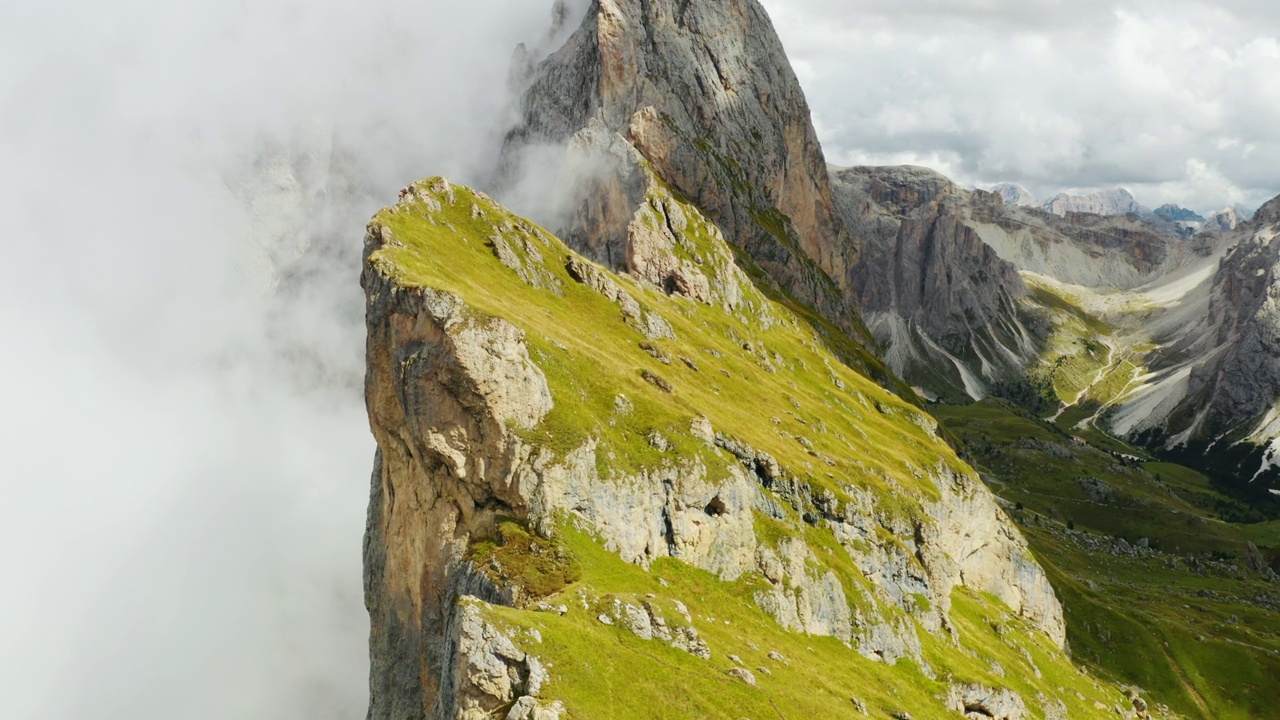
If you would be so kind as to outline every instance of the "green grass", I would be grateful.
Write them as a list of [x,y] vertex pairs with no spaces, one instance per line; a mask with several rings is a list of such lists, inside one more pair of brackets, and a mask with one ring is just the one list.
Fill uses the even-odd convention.
[[532,599],[545,598],[558,592],[581,578],[581,566],[576,557],[564,547],[530,533],[527,529],[512,521],[499,523],[497,536],[494,540],[481,542],[471,549],[470,558],[478,569],[489,576],[498,586],[519,588]]
[[1135,344],[1113,326],[1088,312],[1072,298],[1032,278],[1026,278],[1030,289],[1029,304],[1049,321],[1052,331],[1045,342],[1038,365],[1031,370],[1032,376],[1049,384],[1060,403],[1067,406],[1058,421],[1063,427],[1075,429],[1082,422],[1092,425],[1096,415],[1124,397],[1145,370],[1141,360],[1154,348],[1148,343]]
[[[743,296],[733,309],[672,296],[627,277],[612,278],[649,313],[662,317],[676,338],[649,339],[625,320],[618,304],[572,279],[564,266],[571,253],[557,238],[462,187],[444,193],[436,181],[424,181],[415,190],[441,206],[414,197],[375,216],[370,230],[389,240],[369,261],[400,286],[428,288],[460,295],[473,319],[503,318],[523,330],[531,358],[546,376],[555,406],[540,424],[523,434],[530,444],[562,455],[594,441],[604,481],[691,460],[723,473],[738,460],[692,436],[691,421],[706,415],[716,430],[774,456],[790,476],[843,502],[852,489],[871,494],[881,519],[904,518],[909,528],[930,522],[920,505],[941,496],[929,476],[941,465],[967,475],[973,472],[935,432],[933,418],[848,365],[875,368],[864,347],[790,297],[758,289],[748,278],[759,269],[738,257]],[[1111,707],[1123,703],[1119,687],[1093,678],[997,600],[958,590],[951,599],[954,634],[919,631],[928,668],[906,659],[890,665],[865,658],[838,639],[788,632],[758,607],[754,595],[769,586],[758,573],[727,581],[673,559],[661,558],[647,569],[625,563],[585,531],[565,522],[550,541],[503,522],[492,539],[475,542],[469,558],[494,580],[571,609],[565,615],[491,606],[486,613],[550,666],[552,680],[544,696],[563,700],[572,718],[743,718],[862,717],[850,699],[858,698],[880,719],[905,710],[922,719],[953,717],[941,701],[952,682],[978,682],[1020,691],[1036,719],[1046,717],[1041,697],[1063,703],[1073,718],[1110,717]],[[754,527],[765,546],[802,538],[815,558],[815,570],[835,573],[855,614],[907,623],[918,622],[901,610],[878,607],[867,577],[830,530],[805,523],[796,509],[784,508],[785,522],[756,514]],[[614,601],[655,606],[672,623],[683,623],[682,602],[713,655],[707,661],[597,619]],[[686,260],[705,259],[719,241],[694,209],[685,207],[693,226]],[[1026,415],[1007,437],[1030,429],[1051,442],[1062,433]],[[730,676],[731,654],[739,656],[758,678],[754,688]],[[518,271],[499,262],[492,238],[498,235],[514,256]],[[1007,408],[985,409],[994,427],[1006,420]],[[769,659],[771,650],[786,656],[786,663]],[[660,376],[669,392],[646,379]],[[883,542],[900,541],[884,530]]]
[[[709,450],[688,433],[693,418],[705,414],[717,430],[773,455],[792,476],[843,497],[846,484],[867,489],[910,512],[916,501],[938,496],[921,471],[943,462],[963,473],[964,466],[926,426],[931,422],[924,413],[847,366],[833,351],[830,326],[815,327],[757,290],[744,278],[743,300],[736,313],[666,294],[621,275],[614,279],[648,311],[658,314],[674,328],[677,339],[649,340],[624,322],[618,306],[570,277],[563,266],[570,252],[558,239],[461,187],[454,187],[455,200],[434,213],[420,202],[404,203],[379,213],[373,224],[389,230],[396,242],[377,252],[371,260],[402,285],[429,287],[461,295],[474,313],[503,318],[524,329],[532,358],[547,376],[555,407],[541,425],[527,434],[529,440],[563,454],[595,439],[608,450],[600,455],[605,473],[629,474],[679,458],[700,458],[713,470],[733,461],[725,454]],[[517,229],[506,233],[525,236],[542,260],[522,251],[522,258],[549,279],[555,289],[532,287],[498,261],[488,239],[505,223]],[[640,347],[646,342],[671,358],[693,358],[697,371],[677,360],[668,366]],[[655,430],[669,439],[672,448],[660,452],[646,439]],[[674,391],[667,394],[643,378],[645,371],[665,379]],[[631,409],[619,412],[618,395],[625,395]]]
[[[1160,463],[1132,463],[1111,453],[1142,456],[1141,452],[1110,437],[1103,447],[1078,442],[1092,438],[1071,433],[1001,402],[988,400],[968,406],[937,406],[936,414],[972,454],[970,459],[1002,497],[1043,515],[1074,521],[1078,526],[1134,542],[1144,537],[1171,552],[1241,552],[1245,539],[1238,526],[1221,522],[1217,516],[1217,505],[1230,499],[1210,489],[1208,480],[1188,468]],[[1102,503],[1092,499],[1079,483],[1080,478],[1097,478],[1110,488],[1113,498]]]
[[1240,525],[1240,532],[1261,548],[1275,548],[1280,547],[1280,521],[1270,521],[1260,523]]
[[1280,689],[1272,680],[1280,670],[1280,617],[1249,600],[1267,587],[1258,581],[1212,574],[1205,577],[1152,559],[1091,554],[1043,529],[1024,528],[1042,558],[1050,554],[1049,572],[1066,608],[1070,639],[1075,659],[1090,663],[1104,676],[1119,682],[1137,684],[1190,717],[1219,718],[1271,718],[1280,703]]
[[[937,415],[963,445],[991,488],[1017,509],[1013,512],[1065,606],[1074,658],[1089,663],[1101,677],[1138,685],[1187,716],[1216,719],[1273,717],[1280,704],[1280,686],[1266,680],[1280,673],[1280,616],[1256,598],[1280,592],[1258,577],[1222,569],[1235,561],[1239,566],[1248,539],[1265,546],[1278,538],[1277,524],[1241,525],[1223,522],[1218,516],[1237,502],[1215,491],[1209,479],[1192,469],[1169,463],[1119,461],[1104,448],[1079,443],[1059,426],[1042,421],[1006,404],[988,401],[966,407],[938,406]],[[1066,523],[1108,545],[1112,536],[1134,541],[1144,538],[1165,552],[1134,557],[1095,550],[1084,540],[1065,531]],[[1078,481],[1083,476],[1104,482],[1112,495],[1100,501],[1089,497]],[[1202,574],[1189,567],[1187,554],[1225,559]]]
[[[522,648],[551,663],[552,680],[543,695],[563,700],[571,718],[649,719],[654,718],[863,718],[851,701],[856,698],[866,704],[873,718],[887,718],[903,710],[922,720],[955,718],[940,700],[952,682],[975,682],[1017,690],[1026,700],[1033,718],[1044,718],[1039,694],[1062,700],[1072,718],[1113,718],[1111,706],[1121,704],[1120,690],[1079,670],[1039,632],[1026,626],[995,599],[957,590],[951,601],[958,642],[945,635],[926,636],[925,656],[936,676],[931,679],[909,660],[892,666],[864,658],[835,639],[785,632],[750,599],[764,585],[753,575],[731,584],[675,560],[661,559],[649,571],[624,563],[585,533],[565,526],[558,535],[582,563],[584,579],[549,602],[570,607],[566,616],[495,607],[488,610],[491,620],[521,640]],[[667,619],[683,623],[674,604],[681,601],[693,616],[693,624],[713,653],[708,661],[656,641],[646,641],[617,625],[605,625],[596,618],[615,598],[636,605],[646,602],[659,608]],[[728,657],[735,654],[756,677],[756,688],[727,674],[736,664]],[[771,651],[782,654],[784,662],[769,658]],[[536,630],[541,642],[533,640],[529,630]],[[1102,702],[1108,709],[1099,711],[1093,703]]]

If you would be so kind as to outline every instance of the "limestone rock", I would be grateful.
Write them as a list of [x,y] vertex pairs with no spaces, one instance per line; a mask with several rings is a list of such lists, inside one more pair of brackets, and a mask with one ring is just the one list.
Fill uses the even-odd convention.
[[[936,394],[982,398],[992,383],[1019,376],[1038,351],[1032,321],[1020,302],[1028,291],[1016,268],[985,244],[971,216],[974,197],[934,171],[912,167],[852,168],[831,173],[836,206],[851,233],[863,241],[857,262],[849,265],[846,286],[857,301],[874,336],[886,349],[886,361],[896,373]],[[950,376],[947,386],[935,379]]]
[[1273,410],[1280,395],[1280,282],[1280,244],[1273,241],[1280,232],[1280,197],[1261,208],[1252,220],[1223,236],[1221,242],[1229,246],[1202,294],[1188,299],[1186,312],[1168,311],[1169,319],[1161,331],[1166,344],[1149,360],[1154,378],[1147,389],[1133,397],[1119,412],[1115,431],[1135,435],[1146,434],[1167,447],[1186,446],[1193,456],[1230,432],[1244,435],[1256,448],[1250,457],[1238,456],[1213,471],[1238,474],[1241,482],[1261,479],[1276,484],[1275,473],[1265,474],[1276,462],[1277,454],[1266,446],[1280,435],[1280,416]]
[[[856,500],[840,508],[787,475],[774,458],[725,435],[717,435],[717,444],[736,456],[762,487],[778,493],[793,507],[810,508],[814,519],[831,530],[850,554],[855,564],[878,590],[873,600],[893,605],[915,616],[926,629],[937,631],[946,625],[952,591],[958,584],[997,596],[1016,612],[1047,633],[1059,647],[1065,645],[1065,624],[1062,608],[1045,575],[1022,538],[981,481],[940,466],[930,475],[940,492],[940,499],[927,507],[931,522],[909,525],[877,511],[873,497],[851,486],[844,489]],[[853,644],[864,656],[892,663],[906,656],[923,663],[921,643],[912,622],[849,613],[849,602],[835,578],[811,569],[815,559],[804,542],[792,538],[775,547],[760,545],[756,551],[755,565],[772,587],[757,594],[757,603],[783,626],[810,633],[837,637]],[[771,508],[767,495],[757,494],[757,508],[767,514],[784,515]],[[884,543],[883,533],[900,539],[900,543]],[[918,607],[916,597],[927,598],[928,609]]]
[[[511,429],[535,426],[553,405],[544,375],[530,360],[521,331],[504,321],[468,317],[459,298],[433,290],[402,288],[370,264],[361,278],[367,297],[368,338],[366,394],[371,426],[379,447],[374,469],[365,544],[365,595],[373,626],[371,637],[373,718],[428,714],[438,717],[451,715],[452,694],[441,692],[451,674],[451,661],[439,651],[450,631],[452,605],[463,594],[499,601],[502,592],[463,565],[462,556],[471,533],[491,531],[498,508],[521,506],[519,489],[510,483],[510,467],[522,454],[522,445]],[[383,233],[371,233],[366,240],[366,254],[391,240]]]
[[1253,542],[1246,542],[1245,564],[1247,568],[1254,573],[1265,574],[1270,575],[1270,567],[1257,547]]
[[836,637],[848,643],[852,635],[852,616],[849,602],[839,581],[833,573],[813,570],[811,566],[821,567],[803,541],[794,538],[786,540],[776,550],[762,544],[757,551],[757,561],[764,575],[774,585],[769,590],[758,592],[756,598],[757,604],[785,627],[809,634]]
[[548,705],[541,704],[536,698],[525,696],[518,699],[506,716],[506,720],[559,720],[565,712],[564,705],[557,700]]
[[1249,220],[1237,208],[1227,208],[1212,215],[1204,221],[1200,231],[1226,233],[1234,230]]
[[484,620],[477,602],[464,598],[456,612],[454,641],[457,656],[452,683],[453,696],[449,700],[457,707],[452,716],[458,720],[489,720],[498,709],[516,700],[511,712],[518,718],[558,717],[558,713],[550,714],[540,708],[536,698],[547,678],[546,670],[539,661],[518,648],[508,636]]
[[621,598],[614,598],[599,617],[601,623],[622,627],[643,640],[661,642],[705,660],[712,657],[709,646],[701,637],[683,604],[678,601],[671,603],[668,608],[673,607],[684,622],[669,620],[660,602],[655,599],[632,602]]
[[506,139],[502,163],[505,182],[516,185],[529,167],[541,163],[541,149],[549,145],[568,149],[567,175],[560,183],[569,197],[550,204],[570,208],[566,215],[551,221],[575,248],[608,267],[639,272],[696,298],[708,294],[699,267],[682,264],[660,252],[667,233],[679,233],[680,216],[646,201],[655,177],[709,216],[731,245],[742,249],[778,284],[848,330],[857,333],[856,313],[830,280],[843,275],[843,263],[857,253],[834,212],[825,164],[805,99],[767,14],[756,0],[709,4],[662,0],[642,4],[604,0],[592,4],[574,36],[534,69],[521,105],[521,121]]
[[1023,720],[1029,716],[1024,701],[1017,693],[1006,689],[994,689],[976,684],[952,685],[948,695],[948,704],[950,708],[962,714],[970,720]]

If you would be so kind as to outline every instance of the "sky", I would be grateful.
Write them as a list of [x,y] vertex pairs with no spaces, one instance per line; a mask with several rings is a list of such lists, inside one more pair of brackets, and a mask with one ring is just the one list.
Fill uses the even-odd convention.
[[1150,208],[1172,202],[1206,213],[1239,203],[1253,209],[1280,192],[1280,73],[1280,4],[1255,0],[764,0],[806,91],[829,162],[840,164],[915,164],[929,166],[965,184],[1020,183],[1042,200],[1060,192],[1123,186]]
[[[404,184],[435,173],[474,183],[486,178],[511,113],[505,74],[516,42],[544,45],[552,0],[426,1],[156,0],[0,4],[0,517],[0,677],[0,718],[346,720],[364,716],[367,624],[361,597],[360,551],[373,449],[362,402],[363,334],[358,262],[364,222]],[[1276,192],[1280,9],[1234,4],[903,0],[766,0],[810,99],[829,160],[840,164],[906,162],[930,165],[965,183],[1021,182],[1042,196],[1063,188],[1125,185],[1150,206],[1168,201],[1208,210],[1236,201],[1254,206]]]
[[363,407],[363,299],[358,283],[361,240],[367,219],[412,179],[438,173],[473,183],[488,175],[508,110],[504,90],[512,50],[519,41],[541,42],[552,2],[439,3],[371,2],[71,0],[57,3],[0,3],[0,421],[0,678],[0,717],[30,720],[94,717],[112,720],[319,720],[364,718],[367,695],[367,621],[362,598],[361,543],[374,449]]

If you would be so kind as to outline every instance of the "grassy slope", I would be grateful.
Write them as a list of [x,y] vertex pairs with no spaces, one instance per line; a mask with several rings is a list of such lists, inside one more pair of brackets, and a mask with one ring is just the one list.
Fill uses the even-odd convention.
[[[1117,680],[1138,684],[1187,714],[1210,718],[1274,718],[1280,705],[1280,689],[1271,678],[1280,676],[1280,616],[1270,606],[1254,601],[1259,594],[1280,595],[1275,585],[1221,568],[1233,562],[1240,566],[1246,540],[1276,538],[1272,525],[1234,525],[1218,518],[1239,503],[1214,491],[1205,476],[1172,463],[1129,463],[1096,448],[1079,444],[1057,426],[1031,417],[1010,406],[992,401],[967,407],[939,406],[935,414],[968,446],[974,461],[997,494],[1022,508],[1014,514],[1050,575],[1067,611],[1069,637],[1075,656]],[[1079,532],[1126,538],[1130,543],[1145,538],[1166,553],[1136,557],[1092,549],[1085,538],[1065,531],[1068,522]],[[1082,477],[1098,478],[1110,489],[1111,498],[1092,499],[1076,480]],[[1186,555],[1223,558],[1200,575],[1187,567]]]
[[[918,515],[917,501],[937,493],[923,470],[945,463],[967,472],[967,467],[932,433],[918,410],[837,361],[834,351],[849,341],[829,336],[748,285],[745,302],[735,314],[664,294],[625,278],[615,278],[627,292],[671,324],[678,339],[651,342],[657,353],[642,348],[645,338],[623,322],[617,305],[570,279],[563,265],[569,252],[559,241],[462,188],[436,213],[420,202],[403,203],[376,216],[374,230],[388,229],[396,241],[372,258],[401,283],[458,293],[478,313],[501,317],[525,329],[533,358],[547,374],[556,406],[530,439],[565,452],[592,436],[602,440],[604,470],[633,470],[679,457],[702,456],[709,467],[733,461],[689,436],[690,420],[706,414],[717,429],[773,454],[793,474],[839,494],[849,484],[875,493],[881,510]],[[1089,678],[995,601],[956,592],[954,618],[960,643],[923,633],[927,661],[941,676],[933,681],[907,661],[892,667],[865,659],[836,640],[786,633],[751,601],[756,575],[729,584],[673,560],[659,561],[650,572],[623,563],[584,534],[566,527],[560,537],[576,558],[565,578],[580,577],[553,600],[574,608],[566,616],[493,608],[493,617],[514,628],[537,628],[543,641],[527,648],[553,665],[550,696],[564,699],[574,718],[854,717],[853,696],[865,701],[875,718],[906,709],[916,718],[950,717],[939,698],[950,681],[974,681],[1021,690],[1035,719],[1044,717],[1040,694],[1061,699],[1074,718],[1109,717],[1122,699],[1117,687]],[[590,605],[613,596],[654,596],[686,603],[714,654],[708,662],[595,621],[597,613],[582,608],[581,590]],[[796,523],[762,530],[762,536],[800,532],[849,588],[866,582],[828,532]],[[489,239],[502,224],[506,238],[525,236],[518,253],[553,289],[532,287],[496,259]],[[730,653],[739,655],[755,672],[760,685],[753,689],[727,675]],[[674,392],[664,392],[642,378],[646,371],[668,381]],[[673,445],[661,452],[645,439],[657,430]],[[790,658],[790,665],[774,663],[765,656],[773,649]],[[625,394],[633,409],[619,412],[617,394]],[[478,553],[509,553],[507,549],[477,548]],[[653,355],[673,357],[669,365]]]
[[[456,203],[437,215],[448,225],[426,222],[423,206],[400,206],[380,212],[374,222],[390,229],[400,245],[384,248],[373,260],[388,263],[399,284],[437,288],[460,295],[477,312],[506,319],[525,330],[533,358],[547,375],[556,407],[530,439],[566,452],[597,436],[614,454],[613,466],[627,471],[678,456],[690,457],[707,451],[688,433],[692,419],[705,414],[718,430],[772,454],[795,476],[840,494],[840,485],[852,478],[889,498],[934,496],[936,490],[917,476],[940,461],[962,468],[954,453],[920,425],[932,421],[922,412],[840,363],[818,331],[747,284],[743,306],[734,315],[681,297],[671,297],[627,277],[616,277],[617,282],[646,308],[661,315],[673,328],[678,339],[650,341],[623,321],[617,305],[570,278],[564,266],[570,252],[559,240],[458,187]],[[496,259],[488,239],[502,222],[519,223],[538,239],[545,271],[558,282],[562,295],[526,284]],[[645,439],[653,430],[665,434],[674,447],[660,453]],[[669,382],[675,392],[665,393],[641,377],[645,370]],[[635,409],[620,414],[615,400],[624,394]],[[664,364],[641,345],[652,345],[672,360]],[[471,205],[485,205],[486,217],[472,218]],[[697,370],[679,360],[692,359]]]
[[[1037,699],[1041,691],[1061,698],[1072,718],[1115,717],[1110,706],[1122,703],[1118,689],[1088,677],[1048,644],[1043,635],[1024,626],[996,601],[959,591],[953,596],[959,645],[944,637],[927,638],[926,658],[940,676],[932,681],[909,661],[892,666],[862,658],[837,640],[784,632],[749,599],[762,581],[752,576],[731,584],[674,560],[659,560],[649,571],[623,563],[582,532],[566,528],[561,535],[585,568],[583,580],[549,602],[570,607],[566,616],[496,607],[491,616],[520,639],[525,650],[551,660],[553,681],[546,695],[564,699],[572,717],[628,719],[671,718],[862,718],[851,700],[865,702],[872,718],[887,718],[904,709],[920,720],[956,717],[939,702],[951,681],[971,681],[1018,690],[1028,701],[1033,717],[1043,717]],[[596,618],[614,597],[636,604],[646,600],[661,607],[684,601],[713,656],[705,661],[655,641],[644,641],[621,627],[605,625]],[[757,678],[754,688],[727,674],[737,664],[728,657],[736,654]],[[780,653],[786,661],[770,660],[770,652]],[[534,641],[529,630],[536,630],[543,642]],[[1109,707],[1104,713],[1095,708],[1097,701]]]
[[1084,310],[1075,299],[1033,277],[1025,277],[1031,292],[1029,301],[1050,323],[1052,331],[1046,341],[1040,362],[1030,373],[1051,390],[1054,400],[1065,406],[1056,421],[1063,427],[1090,434],[1099,415],[1134,389],[1138,378],[1145,372],[1144,358],[1154,348],[1146,340],[1128,337],[1116,328]]

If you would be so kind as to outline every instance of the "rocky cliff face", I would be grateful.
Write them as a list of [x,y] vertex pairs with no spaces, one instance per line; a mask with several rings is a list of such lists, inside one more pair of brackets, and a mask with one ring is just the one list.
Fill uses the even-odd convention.
[[1005,204],[1029,207],[1037,207],[1041,204],[1029,191],[1019,185],[1008,183],[1001,183],[991,188],[990,192],[1000,196]]
[[572,246],[611,269],[632,270],[635,222],[649,188],[661,183],[703,211],[719,226],[731,245],[745,252],[779,288],[819,310],[827,318],[854,334],[860,329],[856,311],[833,283],[857,253],[834,214],[824,159],[812,126],[808,106],[767,14],[755,0],[703,3],[656,0],[644,3],[602,0],[592,2],[580,27],[563,47],[539,63],[524,66],[519,73],[524,93],[519,124],[508,137],[502,157],[504,194],[516,194],[520,181],[567,148],[558,183],[568,190],[556,200],[563,213],[550,221]]
[[371,718],[554,718],[576,701],[555,691],[577,683],[573,658],[556,650],[568,636],[520,634],[494,608],[587,617],[710,663],[726,650],[686,608],[696,597],[651,595],[646,599],[599,594],[564,544],[565,533],[586,531],[619,561],[646,567],[676,559],[727,582],[747,582],[751,601],[779,630],[837,638],[863,659],[892,663],[907,657],[930,673],[922,633],[959,638],[951,602],[961,587],[995,598],[1056,649],[1065,634],[1061,606],[1025,543],[974,473],[952,456],[932,420],[840,364],[804,323],[760,294],[736,266],[719,262],[729,251],[706,217],[686,206],[679,237],[699,228],[705,249],[689,259],[698,268],[720,267],[740,290],[735,310],[711,298],[674,295],[651,281],[612,275],[477,193],[436,180],[412,186],[369,226],[362,283],[367,295],[369,416],[377,447],[365,543],[366,601],[371,617]]
[[[1260,209],[1254,218],[1223,239],[1232,248],[1223,258],[1207,287],[1203,311],[1166,331],[1164,346],[1151,361],[1158,379],[1131,401],[1131,407],[1151,409],[1145,416],[1135,412],[1121,418],[1128,432],[1155,431],[1164,444],[1208,443],[1224,437],[1248,440],[1267,447],[1280,433],[1276,403],[1280,395],[1280,323],[1280,280],[1277,276],[1280,247],[1274,240],[1280,233],[1280,197]],[[1268,450],[1258,473],[1274,464],[1274,450]],[[1254,457],[1253,468],[1258,469],[1259,459]]]
[[1212,336],[1214,345],[1225,350],[1219,369],[1192,371],[1191,395],[1207,394],[1205,430],[1215,436],[1269,411],[1280,396],[1280,278],[1277,274],[1277,265],[1280,261],[1280,247],[1273,242],[1280,230],[1280,198],[1260,210],[1256,220],[1249,224],[1241,241],[1223,260],[1214,286],[1208,321],[1218,329]]
[[1211,235],[1192,238],[1172,221],[1159,217],[1111,216],[1073,212],[1061,217],[1033,208],[1006,203],[1000,194],[963,190],[941,175],[920,167],[832,169],[832,184],[840,215],[862,248],[857,262],[851,265],[842,283],[858,302],[868,326],[883,348],[887,364],[928,396],[977,399],[1021,385],[1046,356],[1054,309],[1029,292],[1021,273],[1102,292],[1129,291],[1207,263],[1230,240]]
[[1201,227],[1201,232],[1230,232],[1249,220],[1238,208],[1227,208],[1210,216]]
[[965,191],[934,171],[909,167],[836,169],[831,176],[838,208],[852,235],[860,239],[863,249],[858,262],[850,268],[846,281],[860,305],[867,325],[885,349],[889,366],[896,372],[930,392],[983,398],[990,383],[1019,375],[1036,354],[1036,339],[1026,325],[1035,323],[1021,302],[1028,292],[1015,267],[984,243],[973,219],[975,208],[1000,213],[1002,202],[991,194]]

